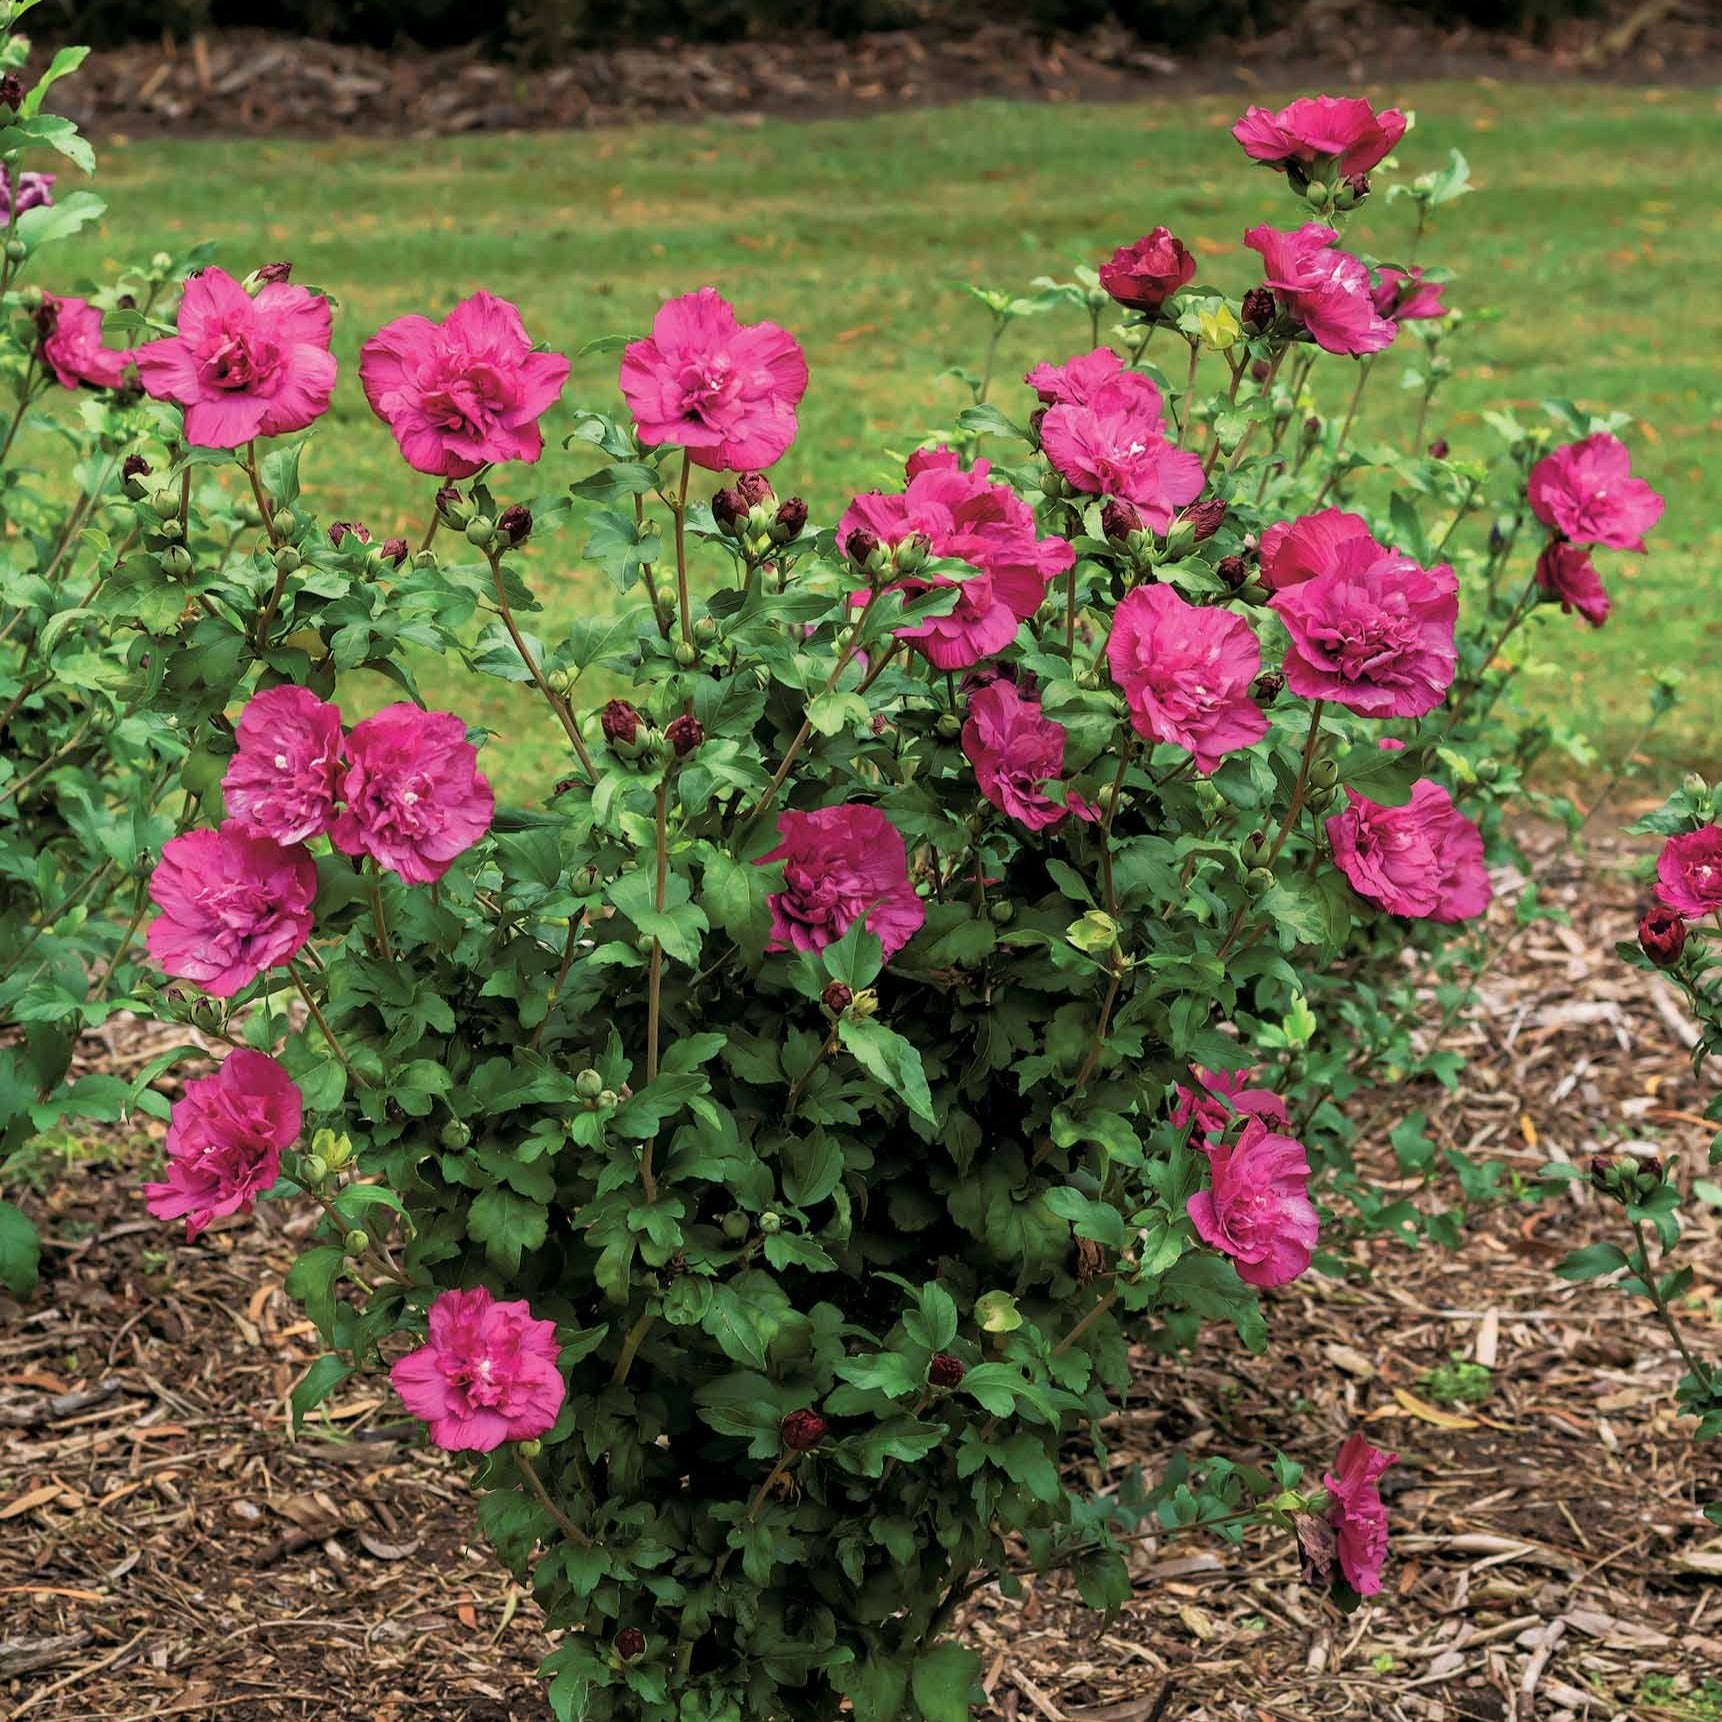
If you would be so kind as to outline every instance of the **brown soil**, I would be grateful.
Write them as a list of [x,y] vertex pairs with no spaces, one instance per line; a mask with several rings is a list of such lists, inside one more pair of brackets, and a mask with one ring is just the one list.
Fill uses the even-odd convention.
[[[1670,1397],[1679,1372],[1670,1342],[1637,1304],[1552,1277],[1562,1251],[1610,1232],[1614,1214],[1581,1188],[1559,1201],[1503,1207],[1479,1219],[1458,1254],[1360,1242],[1346,1281],[1311,1276],[1272,1300],[1273,1351],[1254,1360],[1218,1340],[1177,1365],[1144,1356],[1135,1395],[1111,1432],[1117,1466],[1158,1467],[1173,1446],[1245,1456],[1278,1446],[1318,1464],[1356,1426],[1402,1455],[1387,1484],[1395,1525],[1387,1592],[1346,1621],[1301,1587],[1292,1550],[1257,1533],[1236,1550],[1190,1538],[1137,1544],[1134,1599],[1112,1622],[1082,1611],[1061,1580],[1033,1580],[1019,1601],[983,1592],[965,1626],[982,1651],[993,1712],[1014,1722],[1097,1722],[1560,1719],[1713,1722],[1691,1699],[1722,1666],[1722,1534],[1696,1508],[1722,1494],[1722,1453],[1695,1449]],[[471,1506],[458,1468],[417,1450],[384,1386],[354,1386],[296,1443],[286,1436],[286,1394],[316,1345],[279,1285],[310,1218],[283,1205],[220,1228],[190,1249],[140,1214],[135,1185],[149,1148],[115,1141],[113,1160],[59,1181],[42,1214],[50,1240],[45,1287],[24,1305],[0,1303],[0,1714],[19,1722],[149,1722],[168,1717],[494,1722],[549,1716],[531,1675],[542,1646],[536,1609],[472,1537]],[[1415,1105],[1439,1140],[1532,1174],[1544,1161],[1652,1139],[1687,1181],[1704,1171],[1703,1091],[1690,1072],[1679,1011],[1613,958],[1611,942],[1631,932],[1635,896],[1619,850],[1591,854],[1581,870],[1546,842],[1538,875],[1576,924],[1533,928],[1484,979],[1484,1006],[1451,1037],[1470,1059],[1460,1088],[1382,1096],[1378,1135]],[[1702,1353],[1722,1353],[1722,1257],[1713,1228],[1689,1252],[1699,1280],[1683,1319]],[[1434,1406],[1424,1373],[1457,1355],[1494,1363],[1494,1391],[1477,1406]],[[1497,915],[1505,928],[1518,881],[1505,879]],[[142,1055],[93,1047],[100,1061]]]
[[546,70],[526,70],[486,61],[474,51],[408,52],[341,47],[248,31],[137,45],[97,53],[63,95],[66,111],[94,134],[364,133],[431,136],[490,130],[585,128],[651,120],[773,114],[822,117],[984,97],[1055,101],[1137,99],[1207,90],[1283,90],[1337,77],[1352,86],[1392,79],[1446,77],[1595,78],[1631,82],[1709,83],[1722,67],[1722,15],[1710,0],[1607,0],[1592,18],[1566,20],[1541,41],[1507,31],[1438,28],[1417,10],[1376,0],[1330,0],[1299,8],[1295,21],[1267,36],[1239,43],[1212,43],[1190,57],[1172,55],[1115,28],[1049,40],[1012,25],[877,33],[849,40],[815,37],[709,45],[672,42],[621,50],[570,52]]

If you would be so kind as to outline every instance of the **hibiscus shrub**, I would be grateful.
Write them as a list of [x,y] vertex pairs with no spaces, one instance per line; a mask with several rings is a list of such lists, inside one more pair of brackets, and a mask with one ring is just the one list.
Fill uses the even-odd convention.
[[[1093,350],[1035,366],[1009,412],[986,396],[827,525],[786,489],[808,368],[793,336],[702,289],[671,299],[620,357],[622,402],[574,417],[580,475],[557,495],[518,490],[569,370],[506,302],[477,292],[440,322],[402,317],[363,344],[359,381],[410,466],[438,484],[416,553],[341,519],[324,530],[298,485],[304,437],[336,386],[327,303],[270,268],[193,275],[179,300],[109,320],[146,336],[101,402],[141,385],[167,480],[130,507],[150,575],[109,541],[90,545],[96,587],[141,593],[120,622],[28,614],[32,638],[82,626],[103,663],[121,640],[152,716],[194,739],[184,798],[149,881],[158,999],[226,1053],[174,1103],[150,1208],[195,1232],[268,1196],[306,1192],[325,1218],[289,1281],[330,1345],[292,1394],[303,1418],[360,1369],[383,1366],[433,1442],[476,1458],[483,1526],[540,1599],[558,1641],[545,1666],[559,1715],[705,1718],[966,1716],[980,1665],[946,1630],[976,1585],[1063,1565],[1095,1607],[1127,1599],[1130,1531],[1277,1526],[1342,1607],[1381,1588],[1385,1455],[1352,1432],[1326,1470],[1319,1451],[1169,1465],[1152,1490],[1093,1497],[1133,1343],[1176,1354],[1213,1322],[1264,1348],[1264,1296],[1310,1269],[1344,1272],[1339,1190],[1366,1224],[1403,1223],[1351,1168],[1343,1102],[1383,1059],[1407,1069],[1416,957],[1447,974],[1491,891],[1484,858],[1531,755],[1498,722],[1520,628],[1545,594],[1580,602],[1574,567],[1505,576],[1521,524],[1543,520],[1568,554],[1633,543],[1653,513],[1605,424],[1562,449],[1502,418],[1507,451],[1491,464],[1366,441],[1359,406],[1376,354],[1447,315],[1435,273],[1345,251],[1339,230],[1404,132],[1403,116],[1324,98],[1241,120],[1237,138],[1323,220],[1248,234],[1267,279],[1230,301],[1164,229],[1033,301],[981,292],[997,331],[1026,304],[1081,307]],[[495,803],[479,733],[416,697],[413,648],[528,689],[568,758],[526,807]],[[564,630],[533,616],[544,540],[570,526],[615,593]],[[1465,186],[1458,162],[1411,184],[1417,231]],[[1355,366],[1343,418],[1311,408],[1323,354]],[[389,675],[407,697],[374,711],[361,668]]]

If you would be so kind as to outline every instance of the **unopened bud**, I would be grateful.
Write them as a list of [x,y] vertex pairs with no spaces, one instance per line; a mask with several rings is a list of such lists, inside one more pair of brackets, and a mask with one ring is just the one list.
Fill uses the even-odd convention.
[[645,1636],[640,1629],[633,1627],[625,1627],[617,1634],[614,1642],[617,1656],[624,1661],[631,1661],[643,1654],[648,1645]]
[[749,510],[745,499],[736,487],[724,487],[714,494],[711,505],[714,518],[721,531],[730,536],[741,536]]
[[1445,460],[1449,452],[1449,444],[1446,438],[1437,438],[1428,445],[1428,455],[1437,460]]
[[295,571],[301,566],[302,558],[299,551],[289,543],[278,547],[274,553],[273,562],[278,573],[289,574]]
[[1285,678],[1282,671],[1274,669],[1263,672],[1256,680],[1252,689],[1253,696],[1257,701],[1265,703],[1273,701],[1283,690],[1285,685]]
[[451,1150],[458,1150],[468,1145],[472,1138],[471,1129],[462,1119],[454,1118],[445,1122],[439,1133],[439,1140],[442,1146]]
[[844,545],[845,552],[854,563],[865,568],[869,566],[874,556],[881,548],[881,542],[875,533],[865,527],[857,527],[849,533]]
[[151,464],[142,456],[135,453],[126,457],[122,467],[122,481],[128,494],[135,500],[141,500],[147,492],[144,482],[151,474]]
[[173,579],[182,579],[190,575],[193,567],[192,559],[187,549],[181,544],[168,544],[159,554],[159,564],[164,574]]
[[1103,507],[1101,516],[1102,530],[1107,539],[1114,542],[1122,542],[1143,529],[1143,523],[1139,511],[1127,500],[1114,498],[1107,501]]
[[329,1174],[328,1165],[322,1156],[315,1154],[304,1156],[300,1163],[300,1171],[305,1181],[312,1187],[320,1186],[327,1178]]
[[960,1384],[966,1373],[966,1365],[957,1357],[947,1352],[938,1352],[930,1359],[927,1378],[930,1385],[943,1389],[953,1388]]
[[1277,317],[1277,302],[1270,288],[1259,286],[1245,293],[1241,306],[1241,320],[1245,328],[1260,332],[1270,327]]
[[678,758],[686,758],[701,746],[705,738],[703,726],[697,718],[688,713],[683,713],[671,720],[664,732]]
[[678,640],[674,646],[672,655],[677,666],[684,669],[692,669],[699,662],[699,652],[694,644],[686,640]]
[[1337,764],[1332,758],[1318,758],[1311,767],[1308,780],[1318,788],[1330,788],[1337,784],[1339,777],[1339,769]]
[[478,515],[470,518],[465,524],[464,533],[469,543],[481,549],[491,545],[496,535],[496,525],[489,517]]
[[360,1258],[369,1250],[371,1242],[370,1237],[365,1231],[356,1228],[347,1232],[344,1242],[345,1252],[349,1258]]
[[1188,525],[1192,529],[1194,542],[1201,543],[1213,536],[1225,519],[1227,512],[1227,503],[1221,498],[1209,498],[1198,502],[1185,509],[1179,518],[1180,523]]
[[528,539],[533,527],[533,518],[529,509],[521,504],[513,504],[503,510],[496,523],[497,528],[507,539],[511,546],[518,547]]
[[1231,554],[1221,558],[1215,566],[1216,575],[1233,591],[1239,590],[1249,578],[1249,568],[1243,556],[1235,554]]
[[827,1426],[824,1418],[816,1411],[805,1409],[790,1413],[782,1422],[780,1432],[784,1448],[794,1452],[805,1452],[817,1446],[826,1434]]
[[585,1100],[594,1100],[603,1092],[604,1084],[601,1074],[593,1068],[586,1068],[576,1074],[574,1081],[577,1096]]
[[14,72],[7,72],[0,79],[0,107],[15,113],[23,101],[24,93],[21,82]]
[[404,564],[410,555],[409,545],[405,539],[396,537],[384,541],[377,552],[380,558],[398,568]]
[[256,296],[265,286],[289,282],[292,266],[290,262],[278,261],[260,266],[245,278],[242,284],[248,295]]
[[644,720],[636,708],[627,701],[617,698],[607,702],[600,715],[600,727],[607,741],[614,747],[632,748],[636,745]]
[[791,543],[800,536],[806,525],[808,517],[807,505],[801,497],[793,496],[784,500],[777,509],[770,534],[774,541],[780,543]]
[[435,503],[439,517],[446,523],[457,528],[465,527],[470,512],[458,489],[452,485],[445,485],[436,492]]
[[346,538],[351,537],[359,544],[367,544],[372,540],[368,529],[362,523],[347,521],[335,521],[328,529],[328,536],[332,546],[338,549]]
[[1247,872],[1244,883],[1246,890],[1253,896],[1260,896],[1272,889],[1275,883],[1275,877],[1271,870],[1264,866],[1254,866]]

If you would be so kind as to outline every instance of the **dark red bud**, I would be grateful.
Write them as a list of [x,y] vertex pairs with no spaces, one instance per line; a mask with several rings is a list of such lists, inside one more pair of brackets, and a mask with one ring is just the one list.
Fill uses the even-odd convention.
[[1236,554],[1230,554],[1220,559],[1216,566],[1216,572],[1223,582],[1232,590],[1239,590],[1249,579],[1249,570],[1244,558]]
[[444,485],[438,489],[435,495],[435,504],[439,512],[447,518],[453,518],[449,511],[462,507],[462,500],[458,488],[453,485]]
[[691,714],[684,713],[671,720],[664,732],[678,758],[685,758],[699,748],[705,738],[703,727],[699,720]]
[[335,521],[328,529],[330,544],[338,548],[346,537],[351,536],[360,544],[367,544],[372,540],[368,530],[362,523],[349,521]]
[[32,319],[41,340],[46,341],[54,334],[58,324],[58,303],[51,297],[45,297],[32,313]]
[[1362,201],[1370,194],[1371,184],[1367,174],[1346,175],[1346,183],[1358,201]]
[[1277,303],[1271,290],[1261,285],[1245,293],[1241,306],[1241,320],[1245,327],[1260,331],[1269,328],[1277,317]]
[[880,541],[876,534],[866,527],[857,527],[851,531],[845,544],[845,549],[849,557],[858,564],[865,564],[876,550],[880,548]]
[[1254,698],[1261,702],[1269,702],[1276,698],[1285,686],[1285,677],[1280,670],[1268,670],[1257,677],[1252,690]]
[[1272,366],[1267,360],[1256,360],[1251,363],[1250,373],[1253,380],[1259,384],[1265,383],[1272,374]]
[[1222,498],[1210,498],[1198,502],[1185,509],[1180,517],[1193,528],[1195,541],[1202,542],[1213,536],[1226,517],[1227,505]]
[[122,479],[126,480],[148,476],[152,470],[149,462],[142,456],[135,453],[126,457],[122,467]]
[[793,1452],[805,1452],[817,1446],[827,1433],[826,1420],[818,1413],[809,1408],[790,1413],[783,1421],[780,1432],[784,1447]]
[[1141,531],[1143,524],[1138,510],[1128,501],[1116,498],[1106,502],[1102,510],[1102,529],[1108,540],[1123,541],[1131,533]]
[[1428,454],[1433,458],[1439,460],[1445,460],[1449,452],[1449,442],[1444,438],[1438,438],[1428,445]]
[[387,540],[382,544],[380,553],[383,558],[399,568],[410,556],[410,548],[405,538],[395,537]]
[[526,541],[532,531],[533,518],[529,509],[522,504],[514,504],[504,509],[497,519],[496,523],[498,530],[505,534],[513,546],[518,546]]
[[1312,440],[1320,436],[1322,428],[1322,422],[1320,418],[1312,415],[1305,419],[1303,427],[1304,436]]
[[928,1370],[928,1380],[931,1385],[940,1388],[953,1388],[960,1384],[966,1373],[966,1365],[958,1358],[948,1352],[938,1352],[931,1358]]
[[256,270],[254,277],[260,285],[284,283],[290,280],[292,266],[290,262],[278,261],[263,265]]
[[715,492],[711,504],[714,517],[720,528],[729,531],[745,520],[750,508],[738,487],[725,487]]
[[637,1627],[625,1627],[617,1633],[614,1644],[617,1655],[624,1661],[631,1661],[642,1655],[646,1648],[646,1639],[644,1633]]
[[19,107],[23,99],[24,93],[21,82],[14,72],[7,72],[0,80],[0,106],[15,112]]
[[735,488],[749,508],[774,501],[775,493],[769,481],[762,472],[744,472],[737,476]]
[[1646,956],[1658,967],[1671,968],[1678,964],[1683,954],[1687,938],[1687,924],[1679,912],[1659,905],[1648,909],[1641,918],[1638,930],[1639,943]]
[[620,699],[611,699],[603,708],[600,718],[601,731],[609,742],[633,745],[643,720],[640,713],[627,701]]
[[1030,414],[1028,425],[1031,440],[1036,450],[1041,446],[1042,428],[1051,405],[1043,405]]
[[827,985],[821,995],[821,1003],[834,1015],[840,1015],[849,1008],[853,1000],[853,991],[847,984],[834,981]]
[[792,540],[800,535],[806,524],[808,516],[807,506],[803,499],[793,496],[781,502],[776,514],[776,525],[786,541]]

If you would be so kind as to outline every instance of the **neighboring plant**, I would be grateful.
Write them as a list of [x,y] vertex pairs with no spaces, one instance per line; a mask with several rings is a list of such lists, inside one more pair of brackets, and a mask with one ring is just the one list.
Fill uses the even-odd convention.
[[[1382,1587],[1385,1455],[1352,1433],[1315,1487],[1295,1460],[1168,1459],[1154,1487],[1091,1498],[1072,1444],[1103,1460],[1135,1344],[1173,1355],[1214,1322],[1265,1349],[1264,1296],[1315,1266],[1343,1221],[1419,1229],[1351,1166],[1347,1096],[1414,1069],[1415,964],[1426,958],[1450,993],[1491,890],[1485,859],[1525,759],[1495,715],[1512,667],[1502,650],[1545,591],[1503,576],[1526,509],[1590,521],[1619,461],[1586,440],[1522,495],[1547,439],[1512,428],[1501,471],[1356,441],[1372,356],[1440,309],[1435,272],[1344,251],[1338,234],[1405,122],[1326,99],[1240,121],[1239,138],[1325,220],[1250,232],[1268,279],[1237,301],[1201,284],[1176,237],[1158,230],[1073,286],[982,298],[995,322],[1116,294],[1120,340],[1029,373],[1042,406],[1020,426],[990,400],[996,337],[957,424],[909,455],[901,488],[855,498],[832,526],[758,469],[792,457],[808,365],[788,331],[743,319],[710,287],[671,299],[619,362],[626,412],[581,410],[571,442],[587,469],[559,496],[516,491],[569,371],[506,301],[475,293],[439,324],[406,316],[364,343],[358,380],[410,466],[438,486],[419,550],[315,517],[298,466],[335,385],[328,304],[272,264],[241,280],[206,267],[179,300],[108,316],[103,333],[143,336],[114,385],[156,440],[112,536],[84,535],[81,586],[23,582],[17,632],[58,676],[23,698],[57,790],[90,701],[56,705],[69,636],[98,687],[188,748],[175,799],[107,769],[88,793],[155,821],[147,949],[169,983],[69,965],[56,1020],[120,1004],[189,1019],[226,1057],[183,1084],[149,1206],[195,1232],[267,1195],[307,1194],[326,1218],[288,1279],[330,1346],[292,1393],[302,1418],[359,1369],[383,1366],[437,1444],[476,1454],[481,1521],[559,1635],[545,1669],[559,1715],[680,1719],[965,1717],[980,1662],[946,1630],[975,1587],[1064,1566],[1097,1608],[1129,1598],[1121,1541],[1136,1526],[1295,1536],[1311,1581],[1345,1608]],[[497,804],[468,724],[417,699],[413,651],[530,687],[567,760],[530,809]],[[541,542],[573,522],[619,600],[551,633],[527,583]],[[1324,351],[1357,365],[1343,422],[1310,412],[1310,374]],[[361,717],[355,669],[389,675],[408,697]],[[160,1060],[114,1091],[163,1111]],[[1461,186],[1453,169],[1412,186],[1423,218]],[[1146,354],[1184,343],[1170,376]],[[1486,549],[1455,537],[1487,514]]]
[[[1594,1157],[1587,1168],[1549,1166],[1544,1177],[1557,1182],[1585,1178],[1606,1201],[1622,1209],[1632,1247],[1603,1239],[1572,1252],[1559,1267],[1563,1278],[1584,1282],[1610,1277],[1617,1290],[1648,1302],[1678,1351],[1684,1370],[1676,1395],[1683,1409],[1698,1420],[1693,1440],[1703,1442],[1722,1436],[1722,1359],[1706,1359],[1679,1325],[1678,1310],[1695,1284],[1694,1269],[1676,1258],[1684,1233],[1682,1206],[1696,1196],[1713,1208],[1722,1207],[1722,1187],[1699,1174],[1682,1179],[1677,1161],[1622,1153]],[[1634,834],[1660,836],[1664,841],[1655,865],[1654,901],[1642,912],[1636,942],[1620,944],[1619,955],[1640,969],[1661,973],[1678,989],[1699,1027],[1691,1058],[1695,1074],[1702,1074],[1722,1045],[1722,790],[1695,774],[1659,808],[1628,828]],[[1722,1127],[1722,1092],[1707,1101],[1703,1117]],[[1709,1166],[1722,1164],[1721,1129],[1709,1148]],[[1722,1524],[1722,1501],[1704,1508],[1710,1520]]]

